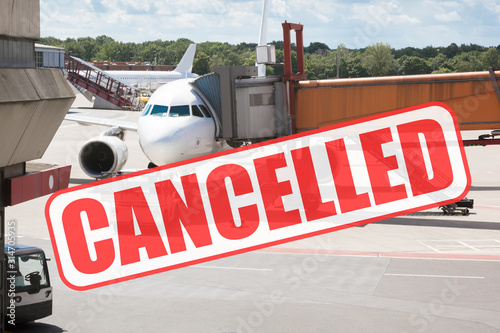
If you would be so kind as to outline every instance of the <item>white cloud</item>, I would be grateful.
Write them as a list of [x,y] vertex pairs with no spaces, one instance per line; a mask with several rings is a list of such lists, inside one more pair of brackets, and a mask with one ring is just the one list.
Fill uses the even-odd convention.
[[437,17],[446,19],[447,16],[453,17],[453,15],[457,15],[464,10],[464,4],[454,1],[444,2],[433,0],[424,0],[423,6],[427,13],[427,15],[431,14],[435,18]]
[[[494,30],[500,20],[500,7],[497,0],[451,0],[447,1],[427,0],[420,2],[395,0],[286,0],[270,0],[268,41],[283,39],[281,23],[285,21],[304,24],[304,38],[306,43],[318,41],[333,47],[343,42],[349,47],[365,47],[376,42],[388,43],[397,48],[406,46],[423,47],[430,44],[448,45],[453,42],[474,43],[481,41],[490,45],[498,45],[498,38],[493,34],[479,33]],[[42,36],[54,36],[59,38],[107,35],[118,41],[129,42],[139,42],[158,39],[169,40],[187,38],[196,42],[217,41],[237,44],[241,42],[256,42],[260,23],[263,0],[78,0],[41,0]],[[433,31],[442,31],[438,37]]]
[[154,9],[154,14],[172,16],[184,14],[202,13],[209,15],[230,15],[233,8],[238,5],[237,3],[220,0],[188,0],[178,1],[168,0],[166,1],[152,1]]
[[462,0],[466,5],[471,6],[476,6],[477,4],[481,4],[485,2],[485,0]]
[[422,22],[417,18],[415,17],[409,17],[411,16],[405,14],[403,15],[393,15],[391,19],[392,22],[394,23],[413,24],[411,25],[420,23]]
[[410,13],[405,13],[405,10],[398,1],[375,1],[368,4],[353,4],[351,18],[367,22],[378,22],[383,25],[404,23],[407,24],[416,24],[420,22],[420,20],[414,16],[410,16]]
[[442,14],[438,14],[434,15],[434,18],[439,21],[446,22],[458,21],[462,19],[461,18],[457,11],[453,11],[448,13]]
[[499,24],[500,22],[500,4],[498,4],[496,0],[484,0],[480,2],[486,10],[490,11],[496,14],[498,19]]
[[287,15],[287,10],[286,1],[284,0],[271,0],[269,6],[269,12],[270,16],[286,17]]

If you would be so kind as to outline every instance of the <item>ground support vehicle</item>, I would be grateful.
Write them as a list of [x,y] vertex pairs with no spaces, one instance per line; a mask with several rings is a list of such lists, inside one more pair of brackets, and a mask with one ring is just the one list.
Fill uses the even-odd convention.
[[442,209],[444,214],[451,214],[456,211],[460,211],[463,215],[468,215],[470,211],[468,210],[473,208],[474,203],[473,199],[464,198],[458,202],[451,204],[439,207],[441,209]]
[[14,244],[15,245],[5,244],[6,266],[7,295],[5,303],[6,311],[6,322],[12,325],[20,323],[32,321],[52,315],[52,291],[47,264],[47,259],[43,250],[37,247]]

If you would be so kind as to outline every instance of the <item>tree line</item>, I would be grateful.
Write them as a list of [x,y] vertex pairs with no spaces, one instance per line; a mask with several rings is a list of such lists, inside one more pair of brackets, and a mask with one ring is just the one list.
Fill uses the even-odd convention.
[[[493,47],[486,47],[475,44],[459,45],[453,43],[445,47],[428,46],[424,48],[408,47],[396,50],[386,43],[377,43],[362,49],[349,49],[342,44],[335,49],[331,49],[324,43],[314,42],[305,48],[305,69],[308,79],[343,78],[442,73],[480,71],[500,66],[500,45]],[[184,38],[173,41],[156,40],[139,43],[127,43],[116,41],[108,36],[103,35],[96,37],[68,38],[64,40],[52,37],[42,37],[39,43],[46,45],[63,47],[68,55],[75,56],[87,61],[115,61],[173,65],[177,64],[192,41]],[[255,43],[242,43],[235,45],[219,42],[205,42],[197,44],[197,50],[192,71],[200,75],[211,73],[216,66],[255,65]],[[281,64],[284,60],[282,41],[272,41],[276,48],[276,61]],[[268,74],[283,74],[283,66],[268,67]],[[292,59],[295,66],[296,53],[295,45],[292,45]]]

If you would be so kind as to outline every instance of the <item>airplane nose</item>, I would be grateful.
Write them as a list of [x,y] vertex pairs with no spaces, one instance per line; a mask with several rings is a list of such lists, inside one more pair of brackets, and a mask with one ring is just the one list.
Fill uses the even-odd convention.
[[164,122],[164,119],[157,117],[149,117],[152,118],[156,118],[149,124],[139,124],[138,131],[139,142],[144,153],[155,165],[163,165],[186,159],[185,153],[186,143],[186,133],[184,129],[165,125],[166,126],[156,126],[160,123]]

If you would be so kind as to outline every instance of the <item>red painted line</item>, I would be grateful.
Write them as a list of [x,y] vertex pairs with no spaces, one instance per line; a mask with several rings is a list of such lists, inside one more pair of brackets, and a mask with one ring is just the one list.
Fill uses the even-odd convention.
[[273,248],[266,248],[258,250],[257,252],[293,254],[303,254],[341,256],[379,257],[390,258],[426,259],[457,260],[493,261],[500,261],[500,255],[465,254],[441,253],[417,253],[395,252],[358,251],[331,250],[321,249],[288,248],[281,248],[275,247]]
[[500,207],[486,206],[476,206],[473,208],[489,209],[496,210],[500,210]]

